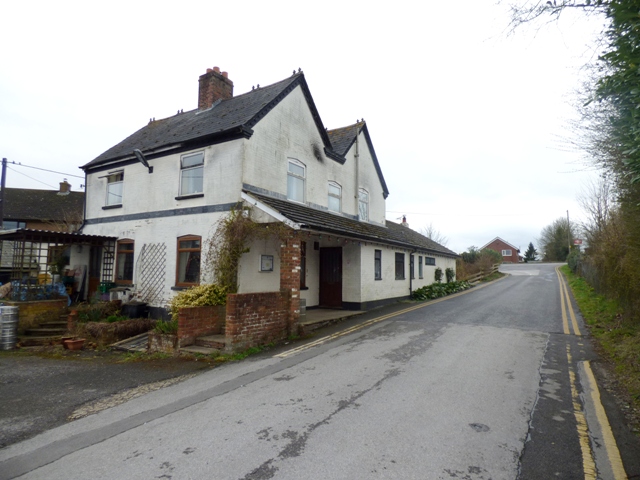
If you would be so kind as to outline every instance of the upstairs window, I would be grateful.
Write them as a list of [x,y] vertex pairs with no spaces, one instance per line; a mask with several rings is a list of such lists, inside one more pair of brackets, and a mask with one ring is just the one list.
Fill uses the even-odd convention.
[[502,256],[512,256],[512,250],[510,249],[505,249],[507,250],[502,250]]
[[106,206],[115,205],[122,205],[123,189],[123,180],[124,172],[119,172],[107,176]]
[[341,187],[338,183],[330,181],[328,185],[328,209],[331,211],[341,213]]
[[289,159],[288,164],[287,191],[287,198],[297,202],[304,203],[305,199],[305,182],[306,168],[304,164],[294,159]]
[[199,152],[197,153],[185,155],[181,157],[180,188],[179,196],[182,196],[203,193],[204,156],[204,152]]
[[364,189],[359,189],[358,196],[358,207],[359,219],[362,221],[369,221],[369,196],[368,192]]
[[191,286],[199,284],[200,276],[201,240],[201,236],[185,236],[178,239],[178,251],[176,281],[176,286]]
[[120,284],[131,284],[133,279],[134,255],[134,241],[132,240],[126,239],[117,241],[116,266],[116,276],[115,281]]
[[404,253],[395,253],[395,276],[396,280],[405,280],[405,268],[404,257],[405,257]]

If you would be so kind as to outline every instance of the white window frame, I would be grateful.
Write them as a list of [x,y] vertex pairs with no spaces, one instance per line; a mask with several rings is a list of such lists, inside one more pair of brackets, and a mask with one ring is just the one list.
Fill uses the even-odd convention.
[[[184,196],[201,194],[203,193],[204,177],[204,152],[201,151],[182,155],[180,159],[180,173],[179,196]],[[183,176],[186,172],[192,173],[198,170],[202,172],[202,177],[199,190],[195,187],[193,191],[185,191],[184,187]],[[185,161],[193,158],[194,157],[201,157],[201,161],[199,163],[195,163],[191,165],[185,166]]]
[[[333,181],[328,181],[328,207],[329,211],[332,211],[337,213],[341,213],[341,196],[342,190],[341,185]],[[337,200],[337,210],[332,207],[331,202],[332,198]],[[337,194],[336,191],[332,192],[332,188],[337,190]]]
[[363,188],[359,188],[358,193],[358,216],[359,220],[364,221],[369,221],[369,194],[367,190]]
[[510,249],[503,249],[502,252],[502,256],[506,256],[508,257],[512,256],[512,250]]
[[[306,165],[296,159],[290,158],[289,157],[287,167],[287,199],[297,202],[301,203],[305,203],[306,195]],[[291,181],[297,182],[297,181],[301,182],[302,198],[293,198],[292,191],[289,189]],[[294,171],[291,171],[291,165],[302,168],[302,175],[300,175]]]
[[[124,174],[123,170],[118,172],[115,172],[107,176],[107,183],[105,203],[106,206],[122,205],[124,185],[123,184],[124,178]],[[119,192],[117,191],[119,188]]]

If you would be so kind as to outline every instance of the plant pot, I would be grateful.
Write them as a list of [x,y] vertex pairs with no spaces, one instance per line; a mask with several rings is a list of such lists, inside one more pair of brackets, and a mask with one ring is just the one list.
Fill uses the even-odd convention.
[[79,339],[75,339],[65,340],[63,344],[65,349],[74,350],[81,350],[83,347],[85,340],[84,338],[77,338]]

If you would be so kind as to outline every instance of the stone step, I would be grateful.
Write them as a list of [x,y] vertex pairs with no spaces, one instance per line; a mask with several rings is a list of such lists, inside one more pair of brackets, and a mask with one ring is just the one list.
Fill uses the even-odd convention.
[[62,328],[66,329],[67,325],[67,321],[63,321],[58,321],[44,322],[40,324],[39,324],[38,328]]
[[40,346],[54,344],[59,344],[62,340],[62,335],[56,336],[17,336],[17,343],[23,346]]
[[221,350],[225,349],[226,343],[226,337],[223,335],[217,334],[219,335],[212,335],[204,336],[196,338],[195,343],[196,346],[206,347]]
[[186,353],[206,355],[216,355],[220,354],[220,350],[213,348],[196,345],[189,346],[180,348],[180,353]]
[[25,335],[28,336],[42,337],[53,336],[58,336],[64,334],[66,331],[66,326],[63,328],[34,328],[25,330]]

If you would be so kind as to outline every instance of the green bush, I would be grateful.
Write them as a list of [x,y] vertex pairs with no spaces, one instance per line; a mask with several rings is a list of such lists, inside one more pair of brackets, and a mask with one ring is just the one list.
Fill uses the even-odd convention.
[[178,328],[178,320],[172,320],[170,321],[159,321],[155,324],[154,331],[161,334],[177,334]]
[[215,284],[206,284],[195,286],[180,292],[169,302],[169,307],[173,321],[178,321],[178,313],[180,308],[200,306],[206,306],[225,305],[227,300],[228,288]]
[[434,276],[435,281],[439,283],[442,281],[443,276],[443,272],[441,268],[439,267],[435,269]]
[[576,248],[572,249],[567,258],[567,262],[569,267],[573,273],[578,273],[578,269],[581,262],[581,258],[582,256],[580,250]]
[[445,275],[447,283],[451,283],[454,280],[455,276],[455,271],[451,268],[446,268],[445,271]]
[[471,288],[471,285],[465,281],[454,281],[446,284],[436,283],[427,286],[421,287],[413,291],[412,296],[413,300],[426,300],[439,298]]

